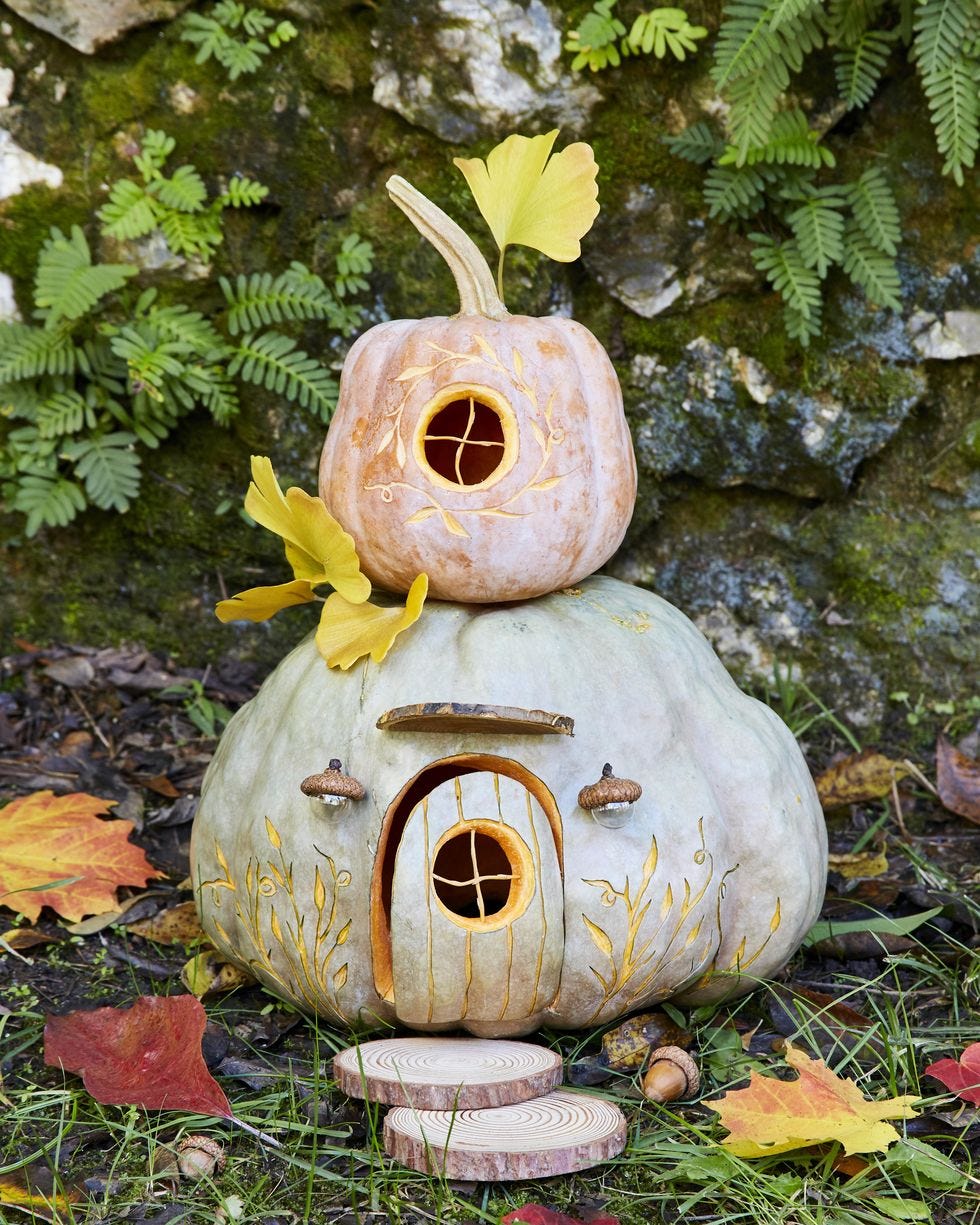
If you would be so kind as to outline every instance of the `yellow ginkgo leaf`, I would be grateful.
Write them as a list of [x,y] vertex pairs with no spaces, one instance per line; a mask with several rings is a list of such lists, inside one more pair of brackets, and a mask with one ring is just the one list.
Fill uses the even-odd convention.
[[215,607],[215,615],[224,623],[240,620],[256,622],[268,619],[282,609],[315,600],[310,581],[297,579],[293,582],[253,588],[239,593],[228,599],[220,601]]
[[584,143],[573,143],[552,157],[551,153],[558,130],[530,138],[513,133],[491,151],[485,160],[456,158],[453,163],[461,170],[501,252],[509,245],[527,245],[560,262],[570,262],[580,255],[580,241],[598,215],[596,175],[597,167],[591,147]]
[[269,458],[253,455],[251,462],[252,480],[245,498],[245,509],[259,524],[283,538],[287,558],[297,580],[305,580],[312,584],[328,583],[352,603],[364,602],[370,594],[370,580],[361,573],[353,539],[329,513],[321,500],[294,486],[282,494]]
[[423,573],[416,578],[407,594],[405,606],[384,608],[368,603],[353,604],[338,593],[331,594],[325,602],[316,636],[316,647],[329,666],[348,670],[360,657],[370,654],[373,661],[379,663],[385,658],[396,636],[419,618],[428,590],[428,576]]

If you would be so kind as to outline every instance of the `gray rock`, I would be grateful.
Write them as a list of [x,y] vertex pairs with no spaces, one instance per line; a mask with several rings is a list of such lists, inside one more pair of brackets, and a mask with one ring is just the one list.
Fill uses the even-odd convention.
[[909,321],[909,330],[913,347],[924,359],[953,360],[965,357],[980,355],[980,311],[952,310],[944,312],[942,322],[929,312],[916,312]]
[[562,35],[556,14],[541,0],[518,3],[514,0],[416,0],[412,5],[389,5],[382,9],[375,38],[378,52],[374,67],[374,101],[450,142],[466,142],[532,121],[552,123],[578,131],[601,96],[593,86],[570,73],[562,60]]
[[847,489],[859,464],[882,449],[922,398],[926,383],[920,370],[902,367],[890,368],[887,389],[872,403],[854,394],[837,361],[826,361],[823,383],[807,393],[777,385],[777,380],[759,361],[733,347],[724,349],[700,335],[687,344],[684,359],[670,368],[652,355],[635,356],[624,387],[635,432],[638,465],[656,480],[680,474],[697,477],[715,488],[747,484],[806,497],[837,496]]
[[19,194],[25,186],[34,183],[43,183],[56,188],[62,186],[63,174],[59,167],[46,163],[18,145],[9,132],[0,127],[0,200]]
[[8,274],[0,272],[0,323],[21,320],[21,315],[15,298],[13,281]]
[[119,38],[131,29],[154,22],[172,19],[188,6],[191,0],[4,0],[9,7],[27,21],[86,54],[93,54],[98,48]]
[[0,108],[8,107],[15,83],[15,76],[13,70],[7,67],[0,67]]

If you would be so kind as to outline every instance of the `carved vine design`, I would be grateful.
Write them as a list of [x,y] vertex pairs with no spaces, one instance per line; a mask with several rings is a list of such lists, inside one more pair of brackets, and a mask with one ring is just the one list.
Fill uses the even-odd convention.
[[506,375],[519,393],[527,399],[531,415],[525,418],[541,454],[536,471],[520,490],[493,506],[447,509],[431,487],[424,489],[405,481],[394,481],[364,486],[367,491],[380,491],[383,502],[392,502],[393,489],[407,489],[420,495],[427,502],[403,521],[406,526],[415,525],[438,513],[448,533],[469,538],[469,533],[460,521],[460,516],[473,515],[484,517],[511,518],[525,517],[529,512],[517,512],[506,509],[527,493],[548,491],[568,476],[567,472],[540,479],[551,459],[553,449],[565,441],[565,430],[552,419],[557,391],[551,391],[542,410],[536,389],[524,377],[523,357],[516,348],[512,348],[512,370],[506,366],[490,343],[478,334],[472,338],[480,352],[462,353],[443,347],[432,341],[425,342],[428,347],[441,356],[429,365],[409,367],[396,377],[396,381],[408,384],[399,404],[384,415],[383,420],[391,422],[378,444],[375,455],[393,449],[398,468],[404,470],[407,459],[406,445],[402,433],[403,417],[409,399],[421,380],[450,363],[485,365]]
[[[602,890],[601,905],[611,907],[621,903],[626,908],[627,930],[621,953],[617,957],[612,939],[605,930],[582,913],[581,918],[597,948],[609,962],[607,972],[590,966],[604,993],[587,1024],[594,1022],[612,1001],[625,993],[625,997],[617,1003],[617,1011],[625,1011],[640,1003],[662,971],[682,959],[694,970],[721,938],[721,906],[728,877],[739,865],[729,868],[717,883],[713,919],[707,923],[703,914],[682,939],[681,935],[688,917],[707,895],[714,875],[713,858],[704,845],[703,822],[699,821],[700,848],[693,855],[693,863],[701,868],[707,863],[707,874],[696,889],[685,876],[679,907],[674,916],[674,889],[668,881],[661,903],[659,918],[650,931],[641,931],[654,901],[648,894],[655,874],[659,856],[656,836],[652,837],[650,850],[643,864],[639,886],[633,891],[628,876],[619,890],[605,879],[583,881]],[[780,924],[780,902],[778,897],[768,938],[746,958],[746,937],[726,969],[741,972],[759,957]],[[702,986],[718,969],[715,957],[695,986]]]
[[[266,835],[277,859],[249,858],[243,883],[235,879],[217,839],[213,848],[223,875],[201,883],[201,889],[211,889],[214,912],[220,911],[224,892],[228,892],[234,914],[252,946],[245,963],[258,975],[274,981],[286,996],[300,997],[313,1009],[323,1009],[324,1005],[343,1020],[338,998],[348,979],[348,962],[333,969],[334,956],[347,942],[351,927],[350,919],[334,934],[340,890],[351,884],[351,872],[337,869],[333,859],[317,849],[327,873],[326,880],[318,864],[315,868],[312,899],[315,924],[311,937],[307,929],[308,899],[304,896],[298,903],[294,886],[293,865],[287,862],[281,850],[281,837],[269,818],[265,818]],[[211,923],[225,952],[238,959],[243,955],[215,913]],[[266,912],[273,943],[268,946],[261,922]],[[284,960],[290,970],[288,977],[276,967]],[[278,950],[279,958],[273,959],[273,949]]]

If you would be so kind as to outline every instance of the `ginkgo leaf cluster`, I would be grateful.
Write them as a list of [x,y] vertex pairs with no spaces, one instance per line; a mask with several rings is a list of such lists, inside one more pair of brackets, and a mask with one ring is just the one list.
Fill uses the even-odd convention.
[[[323,601],[316,641],[318,650],[329,666],[348,670],[358,659],[368,655],[378,664],[384,659],[398,634],[418,620],[428,591],[428,577],[421,573],[412,584],[403,607],[382,607],[369,602],[371,583],[361,570],[353,539],[327,510],[321,499],[293,486],[282,492],[269,458],[262,456],[251,456],[252,481],[245,497],[245,511],[258,523],[281,538],[294,577],[291,582],[248,589],[218,603],[214,611],[222,622],[241,620],[262,621],[293,605]],[[328,586],[334,590],[324,599],[315,593],[319,586]]]

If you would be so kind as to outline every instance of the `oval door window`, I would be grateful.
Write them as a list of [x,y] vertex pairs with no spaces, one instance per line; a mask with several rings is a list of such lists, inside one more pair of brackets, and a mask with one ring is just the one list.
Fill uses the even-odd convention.
[[535,890],[533,860],[528,846],[516,831],[498,821],[470,819],[446,832],[436,844],[432,869],[433,891],[441,910],[451,921],[468,930],[483,932],[497,930],[512,923],[526,910]]

